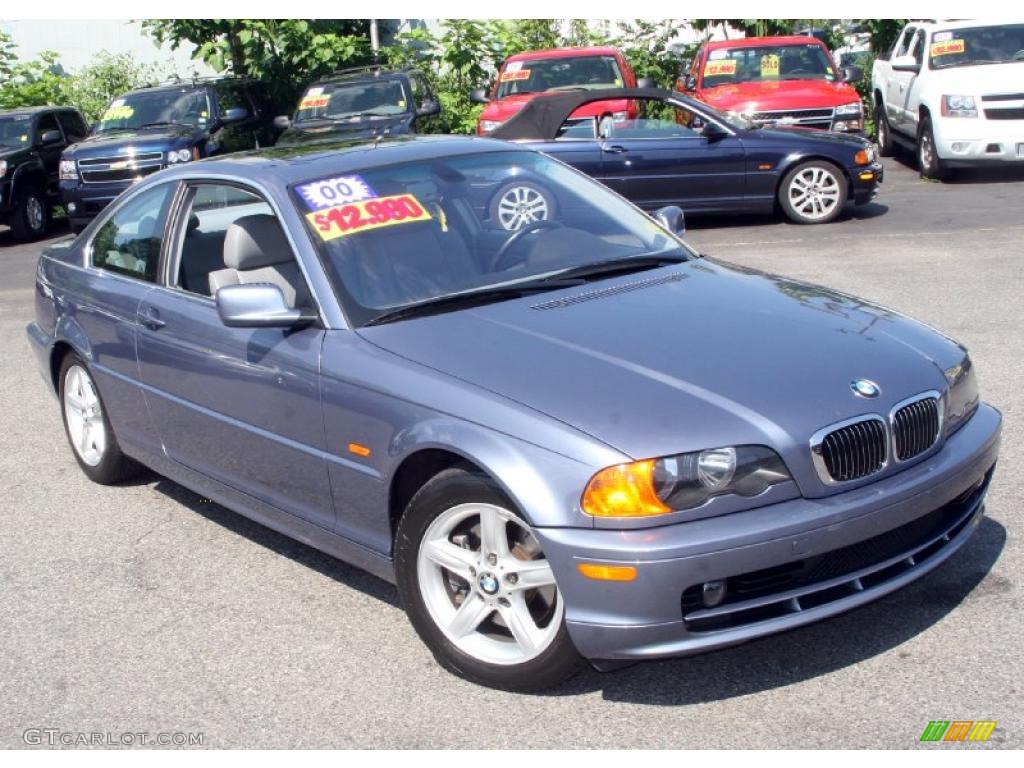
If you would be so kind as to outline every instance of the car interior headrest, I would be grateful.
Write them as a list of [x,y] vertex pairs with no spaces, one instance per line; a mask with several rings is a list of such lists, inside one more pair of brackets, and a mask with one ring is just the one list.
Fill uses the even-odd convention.
[[294,257],[289,244],[280,225],[275,216],[268,214],[256,214],[239,218],[228,227],[224,243],[224,262],[226,267],[243,271],[293,261]]

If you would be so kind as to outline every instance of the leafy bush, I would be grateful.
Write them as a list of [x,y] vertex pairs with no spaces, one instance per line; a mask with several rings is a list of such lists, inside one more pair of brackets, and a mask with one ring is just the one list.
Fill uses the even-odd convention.
[[0,32],[0,109],[53,104],[62,104],[64,96],[64,80],[58,54],[54,52],[44,52],[36,59],[24,62],[19,62],[15,53],[15,46],[10,36]]

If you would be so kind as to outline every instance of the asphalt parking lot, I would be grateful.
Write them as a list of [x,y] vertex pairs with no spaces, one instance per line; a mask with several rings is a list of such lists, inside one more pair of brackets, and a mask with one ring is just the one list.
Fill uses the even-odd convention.
[[[392,587],[151,475],[122,488],[92,485],[79,471],[64,438],[56,401],[44,389],[23,334],[32,314],[34,268],[40,245],[16,245],[0,227],[0,570],[0,747],[19,747],[26,728],[55,728],[71,732],[202,732],[206,747],[477,747],[959,748],[1024,747],[1022,582],[1024,567],[1019,500],[1024,494],[1024,323],[1024,173],[963,173],[953,184],[926,183],[899,161],[887,160],[885,183],[876,202],[824,227],[801,227],[770,218],[692,221],[688,240],[710,256],[829,285],[915,316],[965,343],[972,353],[985,398],[1004,412],[1004,444],[984,521],[970,542],[941,568],[899,593],[830,621],[709,655],[632,667],[612,673],[585,672],[561,690],[538,696],[518,696],[475,687],[441,671],[408,624]],[[998,720],[989,744],[918,744],[929,720]]]

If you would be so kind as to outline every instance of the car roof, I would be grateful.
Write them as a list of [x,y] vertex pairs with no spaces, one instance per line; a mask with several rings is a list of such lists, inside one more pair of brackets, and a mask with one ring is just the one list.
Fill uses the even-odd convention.
[[77,111],[74,107],[66,106],[27,106],[25,107],[20,107],[0,110],[0,116],[28,116],[50,111]]
[[418,71],[412,68],[403,69],[364,69],[360,71],[344,71],[326,75],[309,85],[340,84],[367,82],[386,79],[407,79],[409,75]]
[[161,173],[164,179],[201,176],[205,173],[247,176],[256,179],[269,177],[278,184],[289,185],[298,182],[358,172],[395,164],[494,151],[532,151],[509,143],[482,137],[438,135],[396,137],[379,141],[354,140],[333,142],[308,146],[278,147],[224,155],[178,166]]
[[906,26],[912,26],[920,28],[948,30],[963,29],[967,28],[997,26],[1015,24],[1024,24],[1024,16],[1014,18],[959,19],[953,20],[937,20],[933,19],[909,21]]
[[526,51],[508,57],[505,62],[520,61],[525,61],[552,58],[563,58],[581,56],[615,56],[621,54],[618,48],[607,46],[596,46],[592,47],[561,48]]
[[120,96],[144,92],[156,92],[189,89],[197,89],[224,84],[252,83],[257,82],[251,78],[229,76],[223,77],[188,80],[183,80],[179,82],[169,82],[135,88],[120,94]]
[[824,47],[823,43],[815,37],[807,35],[790,35],[788,36],[771,36],[742,38],[710,42],[706,44],[705,49],[711,51],[726,48],[737,48],[754,47],[768,45],[789,45],[812,44]]

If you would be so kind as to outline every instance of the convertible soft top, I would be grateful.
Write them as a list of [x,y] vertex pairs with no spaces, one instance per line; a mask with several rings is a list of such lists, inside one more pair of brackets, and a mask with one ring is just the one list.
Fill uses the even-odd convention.
[[599,101],[626,99],[647,99],[662,100],[679,95],[667,89],[651,88],[617,88],[613,89],[566,91],[541,94],[534,98],[509,120],[488,135],[493,138],[507,140],[529,140],[550,141],[556,139],[562,126],[572,113],[583,105]]

